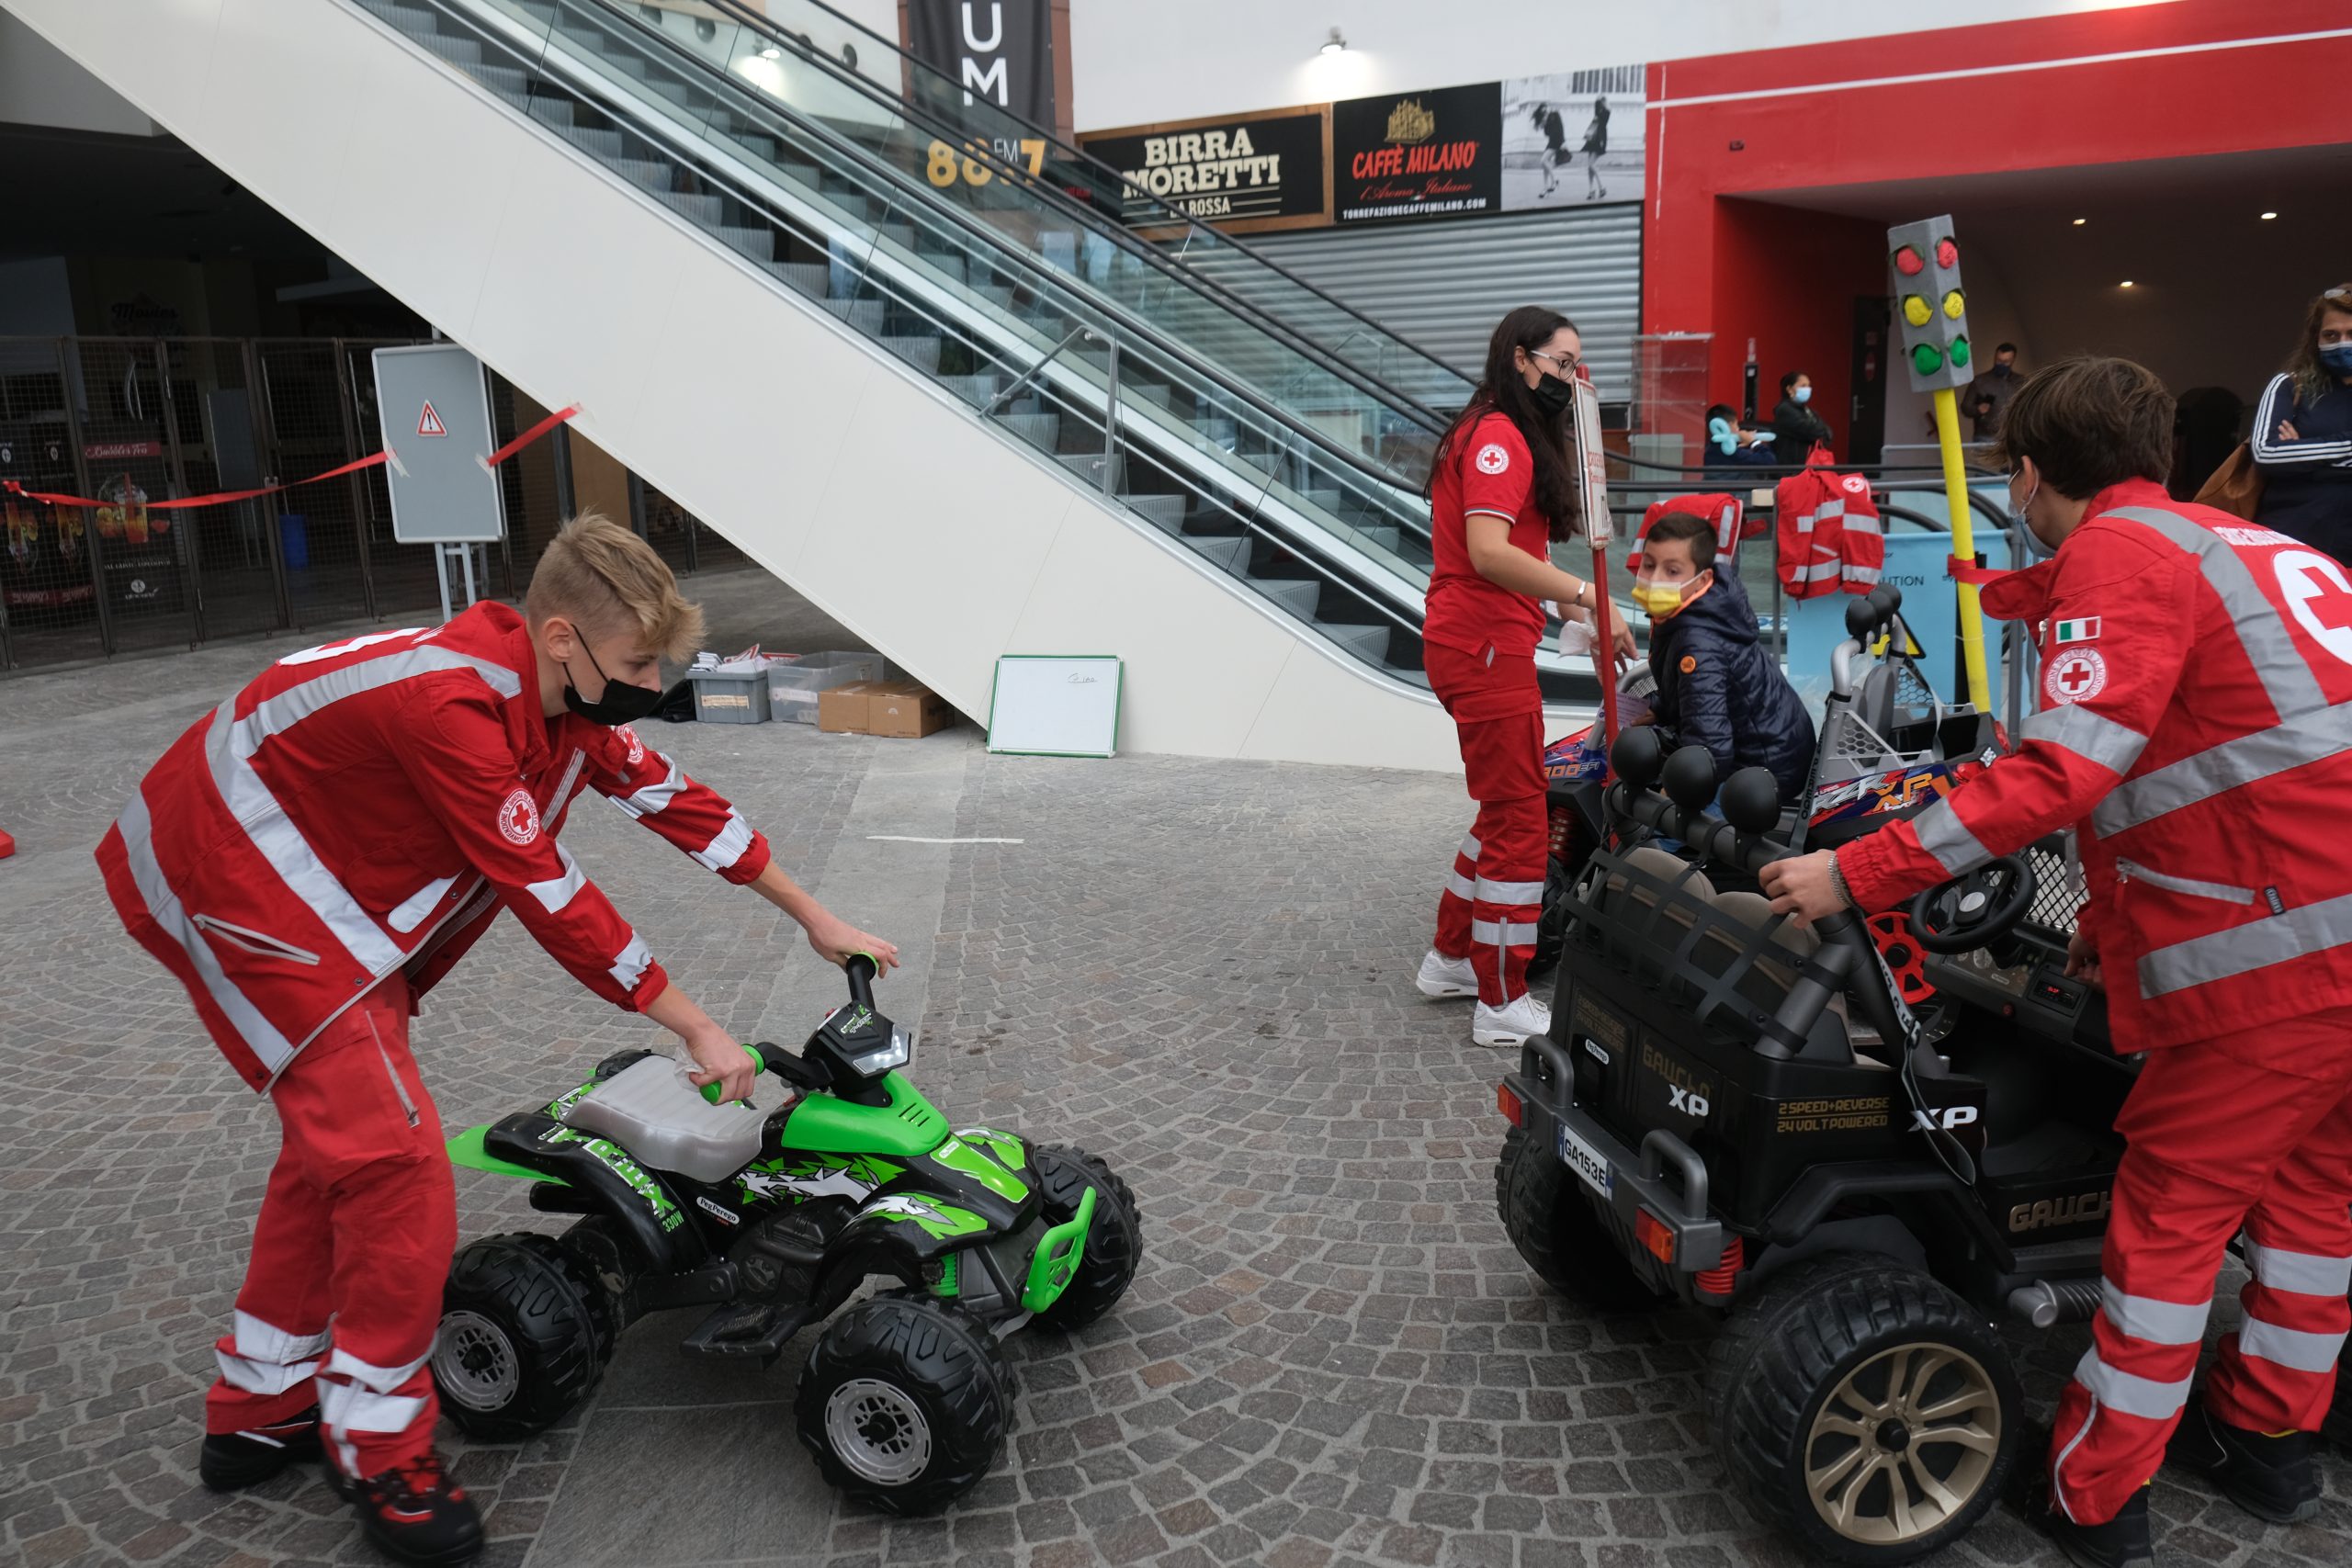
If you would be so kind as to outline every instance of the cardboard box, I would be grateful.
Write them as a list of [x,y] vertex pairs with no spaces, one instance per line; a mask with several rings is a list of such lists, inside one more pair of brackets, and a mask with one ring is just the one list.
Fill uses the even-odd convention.
[[947,728],[955,719],[954,711],[944,699],[911,680],[871,683],[867,702],[867,733],[888,738],[920,738]]
[[852,682],[822,690],[817,694],[817,722],[821,732],[869,734],[868,706],[873,688],[881,682],[867,681]]

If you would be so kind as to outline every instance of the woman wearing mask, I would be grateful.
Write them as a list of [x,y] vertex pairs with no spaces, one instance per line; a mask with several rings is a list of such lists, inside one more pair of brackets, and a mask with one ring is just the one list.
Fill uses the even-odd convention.
[[1833,434],[1820,415],[1809,408],[1814,389],[1808,375],[1799,369],[1783,375],[1780,383],[1781,397],[1772,416],[1776,460],[1786,465],[1803,465],[1814,443],[1832,443]]
[[[1564,617],[1589,612],[1596,602],[1593,585],[1550,564],[1549,543],[1568,536],[1579,516],[1568,421],[1580,357],[1580,334],[1566,318],[1545,308],[1526,305],[1506,315],[1491,337],[1483,380],[1439,444],[1431,475],[1433,565],[1424,627],[1425,665],[1432,688],[1457,726],[1468,791],[1480,807],[1440,902],[1435,943],[1421,964],[1417,987],[1430,998],[1477,997],[1471,1034],[1477,1044],[1513,1045],[1548,1027],[1548,1010],[1526,990],[1525,973],[1534,950],[1547,856],[1542,697],[1533,660],[1550,601]],[[1631,654],[1633,638],[1621,621],[1615,630],[1619,648]]]
[[2272,379],[2257,405],[2249,446],[2264,485],[2255,522],[2301,540],[2352,564],[2352,283],[2329,289],[2312,302],[2300,341],[2284,371]]

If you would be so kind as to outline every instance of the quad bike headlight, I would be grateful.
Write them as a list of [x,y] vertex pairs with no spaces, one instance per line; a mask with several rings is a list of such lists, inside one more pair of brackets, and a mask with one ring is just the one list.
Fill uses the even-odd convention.
[[852,1059],[852,1066],[862,1077],[872,1077],[905,1066],[910,1061],[912,1047],[912,1037],[904,1028],[893,1025],[890,1042],[887,1045]]

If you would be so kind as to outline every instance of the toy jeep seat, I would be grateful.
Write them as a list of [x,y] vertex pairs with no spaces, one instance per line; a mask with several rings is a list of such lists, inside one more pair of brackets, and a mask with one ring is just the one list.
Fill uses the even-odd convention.
[[760,1153],[763,1116],[744,1103],[708,1104],[690,1080],[684,1065],[668,1056],[654,1054],[597,1084],[566,1111],[562,1119],[571,1127],[613,1140],[642,1165],[707,1183],[724,1181]]

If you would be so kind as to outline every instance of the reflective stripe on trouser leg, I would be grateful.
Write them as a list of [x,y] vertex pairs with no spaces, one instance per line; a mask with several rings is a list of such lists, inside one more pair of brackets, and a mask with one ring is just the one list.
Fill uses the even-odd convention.
[[2205,1396],[2219,1419],[2253,1430],[2315,1429],[2325,1419],[2335,1393],[2337,1363],[2352,1317],[2346,1295],[2352,1280],[2352,1099],[2346,1099],[2307,1134],[2277,1167],[2263,1195],[2247,1217],[2245,1258],[2251,1278],[2240,1294],[2245,1315],[2239,1332],[2224,1338]]
[[[1502,718],[1457,723],[1468,791],[1481,805],[1471,836],[1476,842],[1469,953],[1479,976],[1480,1000],[1498,1008],[1525,992],[1525,970],[1532,956],[1546,860],[1547,827],[1540,707]],[[1536,891],[1532,902],[1497,902],[1490,894],[1523,890],[1531,884]]]
[[329,1343],[331,1230],[326,1197],[303,1180],[295,1151],[284,1148],[267,1180],[232,1329],[215,1346],[220,1375],[205,1395],[206,1431],[217,1435],[266,1427],[297,1416],[317,1398],[312,1378]]
[[1453,867],[1440,898],[1433,947],[1440,954],[1455,959],[1469,956],[1473,946],[1471,929],[1476,856],[1480,847],[1476,835],[1466,835],[1453,860]]

